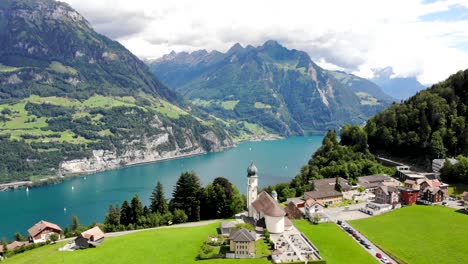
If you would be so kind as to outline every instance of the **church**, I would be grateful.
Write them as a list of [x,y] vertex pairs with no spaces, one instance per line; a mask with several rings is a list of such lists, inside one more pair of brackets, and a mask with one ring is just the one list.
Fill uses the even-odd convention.
[[286,230],[291,230],[293,226],[289,219],[286,217],[286,213],[283,207],[277,202],[277,194],[274,190],[271,195],[264,191],[258,194],[258,171],[254,163],[252,163],[247,169],[247,203],[248,215],[254,222],[257,228],[261,229],[266,228],[271,234],[278,234],[282,233]]

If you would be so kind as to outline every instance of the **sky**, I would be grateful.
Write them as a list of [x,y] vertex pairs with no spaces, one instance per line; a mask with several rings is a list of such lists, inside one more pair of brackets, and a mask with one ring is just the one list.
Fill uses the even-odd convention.
[[140,58],[154,59],[170,52],[193,51],[200,49],[226,51],[235,44],[259,46],[268,40],[275,40],[287,48],[306,51],[315,62],[324,68],[334,70],[343,70],[365,78],[372,78],[375,71],[387,67],[393,67],[393,77],[416,77],[422,84],[429,84],[444,80],[450,75],[460,70],[468,68],[468,0],[448,0],[444,1],[422,0],[290,0],[238,0],[234,1],[210,0],[63,0],[87,18],[96,31],[118,41]]

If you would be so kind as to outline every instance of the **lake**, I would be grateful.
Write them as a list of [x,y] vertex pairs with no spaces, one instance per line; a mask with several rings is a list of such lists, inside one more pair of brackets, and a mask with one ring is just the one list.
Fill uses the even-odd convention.
[[215,177],[223,176],[235,184],[241,193],[245,193],[247,180],[245,171],[253,160],[258,169],[259,184],[261,188],[272,184],[290,181],[321,144],[323,136],[308,136],[306,137],[293,137],[281,140],[256,142],[244,142],[235,147],[221,152],[171,160],[124,168],[116,170],[100,172],[67,180],[59,184],[30,189],[30,191],[20,190],[0,192],[0,238],[5,237],[11,238],[16,231],[26,235],[27,229],[39,221],[44,220],[58,224],[63,228],[70,225],[72,216],[76,214],[82,224],[88,225],[94,222],[102,222],[110,204],[121,204],[125,199],[129,200],[137,193],[144,205],[148,205],[151,193],[158,180],[162,183],[164,187],[166,198],[170,198],[175,184],[180,174],[185,171],[195,171],[199,177],[203,185],[210,183]]

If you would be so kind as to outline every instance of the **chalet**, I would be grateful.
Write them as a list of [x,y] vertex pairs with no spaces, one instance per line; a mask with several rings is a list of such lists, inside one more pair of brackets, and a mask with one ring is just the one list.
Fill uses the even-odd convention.
[[288,218],[293,220],[302,219],[303,217],[303,212],[298,208],[294,202],[290,201],[286,206],[284,209]]
[[[420,185],[420,191],[423,191],[428,188],[438,188],[444,192],[445,196],[449,195],[448,194],[448,185],[443,183],[438,180],[433,180],[425,179]],[[420,195],[421,197],[423,193],[420,193]]]
[[419,190],[414,189],[405,187],[401,187],[399,188],[400,194],[400,199],[402,204],[407,205],[411,205],[416,203],[419,195]]
[[375,202],[381,204],[388,204],[395,205],[399,203],[399,192],[398,188],[390,186],[386,186],[382,185],[377,188],[374,193],[375,193]]
[[104,240],[104,232],[97,226],[94,227],[81,233],[75,240],[75,247],[79,249],[85,249],[89,247],[95,247],[100,245]]
[[342,190],[342,192],[336,191],[335,186],[336,179],[332,178],[316,180],[313,181],[314,189],[313,191],[305,192],[304,194],[304,198],[307,202],[308,199],[313,199],[318,201],[325,205],[329,205],[341,202],[343,199],[343,192],[347,192],[347,191],[351,190],[351,187],[346,180],[340,177],[339,180]]
[[434,203],[438,203],[443,201],[445,197],[445,193],[439,188],[437,188],[427,187],[424,191],[420,192],[420,198],[423,202]]
[[255,231],[253,231],[243,228],[233,231],[229,237],[231,255],[233,252],[235,258],[255,258],[255,245],[256,235]]
[[29,229],[28,228],[29,241],[33,243],[45,242],[50,239],[51,234],[57,234],[59,238],[59,240],[62,236],[63,231],[58,225],[45,221],[42,220],[39,222]]
[[324,204],[319,201],[312,199],[308,199],[305,203],[305,217],[309,219],[311,221],[315,221],[314,219],[317,214],[320,218],[320,222],[326,222],[328,221],[328,217],[324,214],[323,209],[324,211]]

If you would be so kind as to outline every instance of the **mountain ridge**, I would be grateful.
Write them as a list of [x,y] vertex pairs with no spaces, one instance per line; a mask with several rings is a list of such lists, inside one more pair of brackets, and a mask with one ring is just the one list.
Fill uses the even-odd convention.
[[[336,78],[334,73],[323,69],[313,62],[306,52],[286,48],[274,40],[269,40],[261,46],[255,47],[248,45],[244,47],[237,43],[224,53],[217,51],[172,52],[148,63],[152,72],[172,89],[179,92],[207,111],[224,118],[243,120],[260,125],[270,131],[284,135],[295,135],[321,133],[329,129],[336,129],[345,124],[348,120],[355,124],[362,123],[372,114],[390,104],[391,98],[385,95],[378,86],[365,79],[353,76],[359,83],[351,91],[340,78]],[[235,102],[231,110],[222,106],[227,102]],[[363,84],[369,87],[367,92],[355,88]],[[360,92],[361,97],[356,93]],[[372,90],[372,94],[367,93]]]

